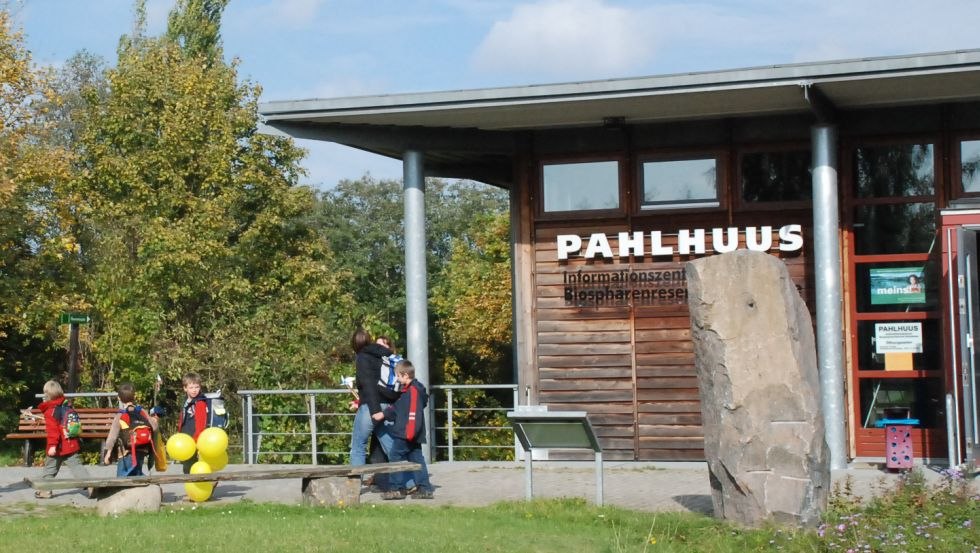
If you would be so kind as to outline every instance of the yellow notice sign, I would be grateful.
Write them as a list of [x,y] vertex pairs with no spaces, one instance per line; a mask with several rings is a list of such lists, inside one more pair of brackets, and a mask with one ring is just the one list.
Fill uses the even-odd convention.
[[905,352],[901,353],[888,353],[884,354],[885,360],[885,371],[898,371],[913,370],[913,353],[909,352]]

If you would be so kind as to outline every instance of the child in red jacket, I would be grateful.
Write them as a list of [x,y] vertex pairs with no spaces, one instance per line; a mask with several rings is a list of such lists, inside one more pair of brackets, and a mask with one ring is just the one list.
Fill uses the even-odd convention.
[[[52,380],[45,383],[43,390],[44,401],[37,407],[44,415],[46,434],[46,455],[42,474],[42,478],[54,478],[58,473],[62,465],[67,465],[74,477],[80,479],[88,478],[88,473],[79,459],[80,439],[66,437],[59,415],[62,411],[61,406],[65,403],[65,399],[62,387],[57,381]],[[35,492],[35,497],[43,499],[53,497],[53,492],[49,490],[39,490]]]

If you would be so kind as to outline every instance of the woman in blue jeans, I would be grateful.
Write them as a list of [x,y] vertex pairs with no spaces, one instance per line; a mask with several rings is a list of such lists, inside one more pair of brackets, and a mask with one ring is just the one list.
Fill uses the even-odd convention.
[[350,464],[356,466],[366,464],[368,448],[372,433],[376,435],[386,455],[390,452],[392,441],[386,425],[380,422],[384,419],[384,409],[396,399],[399,394],[379,385],[382,357],[393,354],[390,347],[375,342],[365,329],[356,329],[351,340],[352,349],[356,352],[355,363],[356,370],[355,383],[360,402],[354,421],[350,454]]

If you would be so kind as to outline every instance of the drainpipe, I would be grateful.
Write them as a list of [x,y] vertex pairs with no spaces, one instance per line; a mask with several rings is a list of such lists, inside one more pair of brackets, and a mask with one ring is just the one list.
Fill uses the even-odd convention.
[[[425,225],[425,184],[422,152],[415,150],[406,150],[403,156],[405,257],[407,357],[413,364],[416,370],[416,377],[431,390],[431,382],[429,376],[428,326],[427,313],[427,283]],[[431,400],[426,411],[426,442],[422,448],[426,461],[431,463],[431,453],[429,445],[432,441],[431,428],[434,421]]]
[[821,402],[825,425],[825,434],[830,456],[830,468],[834,470],[845,469],[847,465],[845,419],[842,311],[843,307],[841,285],[841,259],[839,241],[839,226],[837,140],[837,127],[822,120],[827,116],[826,104],[819,102],[813,103],[813,91],[809,86],[804,88],[805,97],[813,105],[820,121],[811,128],[811,138],[814,238],[814,254],[817,332],[817,353],[821,386]]

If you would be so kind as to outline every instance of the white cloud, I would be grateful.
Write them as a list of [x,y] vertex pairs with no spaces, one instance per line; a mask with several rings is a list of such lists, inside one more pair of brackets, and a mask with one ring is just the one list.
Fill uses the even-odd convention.
[[234,17],[237,23],[247,28],[264,29],[279,27],[290,29],[301,29],[306,28],[313,24],[327,0],[268,0],[239,11],[228,10],[225,14]]
[[475,68],[482,71],[531,74],[537,77],[560,75],[564,77],[591,78],[608,77],[629,73],[647,62],[653,54],[657,43],[656,34],[628,9],[611,6],[600,0],[546,0],[536,3],[517,6],[507,20],[495,23],[474,54],[471,62]]

